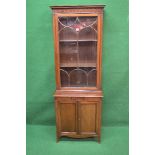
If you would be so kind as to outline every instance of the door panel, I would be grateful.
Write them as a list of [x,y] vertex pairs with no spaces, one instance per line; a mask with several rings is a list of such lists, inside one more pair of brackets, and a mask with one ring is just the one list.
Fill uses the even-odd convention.
[[60,122],[61,132],[76,132],[76,104],[74,103],[60,103]]
[[80,103],[79,113],[80,117],[79,121],[80,120],[79,124],[80,126],[80,133],[83,134],[94,133],[95,135],[96,131],[96,127],[97,111],[97,103],[87,102],[88,103],[81,102],[83,103]]

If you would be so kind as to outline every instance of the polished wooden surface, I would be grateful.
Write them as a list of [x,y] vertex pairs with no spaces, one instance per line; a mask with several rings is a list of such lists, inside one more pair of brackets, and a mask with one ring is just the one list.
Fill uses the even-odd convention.
[[[90,6],[51,6],[53,14],[53,23],[54,41],[55,61],[56,83],[56,90],[54,94],[55,99],[55,103],[57,136],[57,142],[59,141],[60,137],[65,136],[73,138],[78,138],[97,137],[99,143],[101,138],[101,107],[103,94],[101,85],[101,81],[102,51],[102,40],[103,18],[103,9],[105,5],[96,5]],[[91,29],[89,29],[89,25],[94,19],[98,19],[93,22],[94,25],[91,24]],[[76,54],[79,54],[78,62],[76,62]],[[74,32],[71,32],[71,28],[77,31],[74,36]],[[81,33],[78,32],[81,25],[82,24],[82,28]],[[89,32],[85,33],[85,28]],[[90,32],[92,28],[95,32]],[[74,23],[78,21],[78,25]],[[71,26],[69,22],[73,24]],[[69,25],[64,25],[67,23]],[[70,28],[67,30],[68,26]],[[83,58],[87,58],[86,60]]]
[[79,9],[83,8],[85,9],[92,8],[90,9],[95,8],[103,8],[106,6],[104,5],[75,5],[77,6],[73,5],[69,5],[71,6],[50,6],[51,9]]
[[103,97],[102,91],[98,90],[94,91],[95,90],[91,91],[93,90],[87,90],[83,91],[85,90],[81,91],[80,89],[78,90],[71,90],[73,89],[69,90],[68,89],[66,90],[56,90],[56,91],[54,95],[56,97],[86,97],[84,98],[89,97],[98,98],[99,97]]
[[90,102],[80,102],[80,107],[79,111],[80,115],[79,121],[80,127],[80,132],[81,134],[96,133],[96,124],[97,118],[96,120],[97,109],[96,111],[97,107],[97,104],[92,102],[88,103]]
[[93,98],[85,97],[87,98],[77,97],[58,97],[56,98],[55,99],[56,110],[57,126],[57,141],[59,141],[59,139],[61,136],[65,136],[69,137],[78,138],[94,137],[94,136],[98,137],[98,141],[100,142],[100,131],[101,125],[100,127],[101,117],[101,98]]
[[60,109],[61,120],[60,124],[61,122],[61,131],[64,132],[75,132],[76,130],[76,104],[67,102],[68,103],[64,103],[64,100],[63,102],[60,102],[59,106],[60,106],[59,110]]

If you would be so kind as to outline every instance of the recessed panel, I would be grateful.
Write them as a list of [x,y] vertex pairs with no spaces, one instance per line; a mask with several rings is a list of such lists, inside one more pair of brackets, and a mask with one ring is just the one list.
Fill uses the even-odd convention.
[[89,103],[91,104],[85,103],[81,103],[80,106],[80,132],[83,133],[95,133],[96,131],[96,108],[97,108],[96,103]]
[[61,103],[60,106],[60,112],[61,126],[60,124],[61,128],[61,132],[76,132],[76,118],[75,120],[76,114],[76,107],[74,103]]

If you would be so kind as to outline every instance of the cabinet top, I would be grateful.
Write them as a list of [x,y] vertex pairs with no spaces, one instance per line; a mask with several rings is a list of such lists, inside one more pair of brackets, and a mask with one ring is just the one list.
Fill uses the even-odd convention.
[[79,90],[72,90],[68,91],[62,90],[56,90],[55,94],[54,92],[54,97],[104,97],[103,92],[100,90],[90,91],[92,90],[87,90],[83,91]]
[[79,9],[84,8],[82,9],[88,8],[86,9],[97,8],[103,8],[106,6],[104,5],[73,5],[75,6],[71,5],[69,6],[48,6],[52,9]]

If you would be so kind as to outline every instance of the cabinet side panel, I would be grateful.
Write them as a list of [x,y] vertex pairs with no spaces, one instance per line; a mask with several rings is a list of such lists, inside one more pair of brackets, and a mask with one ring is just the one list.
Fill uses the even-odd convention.
[[55,74],[56,84],[56,88],[59,89],[60,87],[60,78],[59,63],[59,48],[58,39],[59,41],[58,36],[58,19],[57,15],[54,14],[53,17],[53,28],[54,42],[54,47],[55,61]]
[[85,103],[87,104],[81,104],[80,107],[80,130],[81,134],[84,133],[90,133],[88,132],[95,133],[96,131],[96,104],[92,103],[88,104],[90,103]]
[[97,55],[97,74],[98,72],[97,76],[98,74],[97,79],[97,86],[100,90],[102,88],[101,83],[101,76],[102,72],[101,74],[102,70],[102,30],[103,30],[102,26],[103,22],[102,24],[103,20],[103,17],[101,13],[99,16],[98,14],[98,45],[97,52],[98,50]]
[[76,104],[72,103],[60,103],[60,116],[61,128],[61,132],[75,132],[76,130]]

